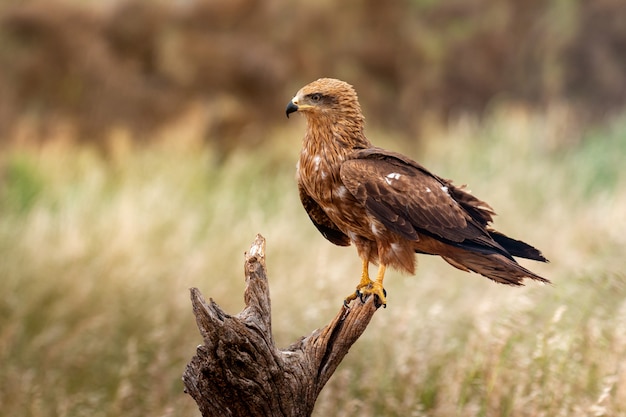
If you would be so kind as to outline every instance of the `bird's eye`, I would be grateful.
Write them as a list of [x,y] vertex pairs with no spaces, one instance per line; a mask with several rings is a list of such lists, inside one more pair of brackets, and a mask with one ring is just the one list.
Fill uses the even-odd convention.
[[310,96],[312,101],[313,101],[317,102],[321,100],[322,96],[320,93],[315,93]]

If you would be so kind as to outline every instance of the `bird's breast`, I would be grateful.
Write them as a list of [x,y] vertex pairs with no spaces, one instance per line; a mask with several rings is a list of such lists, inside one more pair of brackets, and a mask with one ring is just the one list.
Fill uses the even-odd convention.
[[372,224],[366,209],[352,194],[341,181],[340,174],[341,161],[333,161],[319,154],[308,155],[304,153],[299,160],[297,172],[298,180],[305,189],[308,195],[316,201],[330,219],[345,233],[349,236],[357,235],[375,239],[376,225]]
[[345,188],[341,182],[339,173],[341,161],[329,161],[324,155],[319,153],[310,155],[304,152],[301,155],[298,165],[297,174],[299,182],[304,186],[308,194],[320,204],[330,204],[333,198],[333,191],[341,187]]

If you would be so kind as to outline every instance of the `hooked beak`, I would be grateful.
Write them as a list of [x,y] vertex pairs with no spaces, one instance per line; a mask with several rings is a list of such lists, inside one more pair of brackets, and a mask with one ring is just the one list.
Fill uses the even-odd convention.
[[288,119],[289,117],[289,115],[294,112],[298,111],[299,107],[291,101],[290,101],[287,106],[286,109],[286,115]]

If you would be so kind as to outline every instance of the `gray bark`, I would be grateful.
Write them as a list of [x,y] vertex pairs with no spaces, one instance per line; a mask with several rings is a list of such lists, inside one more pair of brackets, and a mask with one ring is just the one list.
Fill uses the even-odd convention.
[[185,391],[194,398],[203,416],[273,416],[311,416],[318,395],[354,343],[364,331],[377,308],[372,296],[363,303],[357,298],[349,307],[342,306],[335,318],[327,326],[316,330],[284,349],[278,349],[275,345],[271,330],[271,307],[268,281],[265,263],[265,239],[258,235],[245,256],[246,289],[244,295],[246,307],[235,316],[225,313],[211,298],[207,304],[198,289],[191,288],[191,299],[197,324],[204,341],[197,349],[197,354],[192,358],[183,375]]

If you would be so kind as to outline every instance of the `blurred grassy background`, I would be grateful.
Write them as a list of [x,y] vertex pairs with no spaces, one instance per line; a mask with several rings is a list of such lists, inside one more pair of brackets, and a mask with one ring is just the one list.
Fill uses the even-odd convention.
[[148,139],[165,124],[190,112],[198,113],[204,138],[227,152],[236,143],[259,143],[282,118],[275,110],[303,84],[325,75],[348,80],[357,87],[371,123],[415,138],[432,125],[441,126],[464,113],[482,114],[491,104],[517,103],[544,110],[563,105],[575,114],[568,124],[572,136],[586,123],[618,112],[626,102],[626,11],[621,0],[581,1],[541,0],[405,0],[387,3],[371,0],[326,1],[192,0],[175,2],[138,0],[99,2],[91,0],[42,1],[6,0],[0,4],[0,138],[7,139],[24,130],[39,140],[45,140],[55,133],[81,141],[100,143],[119,127],[131,130],[134,139]]
[[626,246],[626,115],[623,109],[625,69],[621,47],[626,41],[623,11],[618,2],[422,1],[383,3],[363,1],[317,3],[239,0],[190,2],[4,2],[0,8],[0,333],[0,401],[3,415],[36,416],[198,416],[194,401],[182,392],[181,372],[201,341],[191,312],[187,288],[196,286],[232,314],[243,308],[243,254],[258,231],[266,237],[275,336],[281,347],[329,321],[358,280],[360,262],[353,248],[338,248],[325,241],[310,223],[299,203],[293,174],[304,126],[300,119],[285,120],[284,105],[301,85],[320,76],[338,76],[357,85],[368,119],[368,135],[376,144],[405,152],[443,176],[465,184],[497,210],[496,228],[541,247],[552,264],[530,266],[554,282],[552,286],[504,287],[453,269],[439,259],[420,256],[417,276],[388,275],[389,308],[379,312],[320,396],[315,416],[610,416],[626,414],[626,278],[623,253]]

